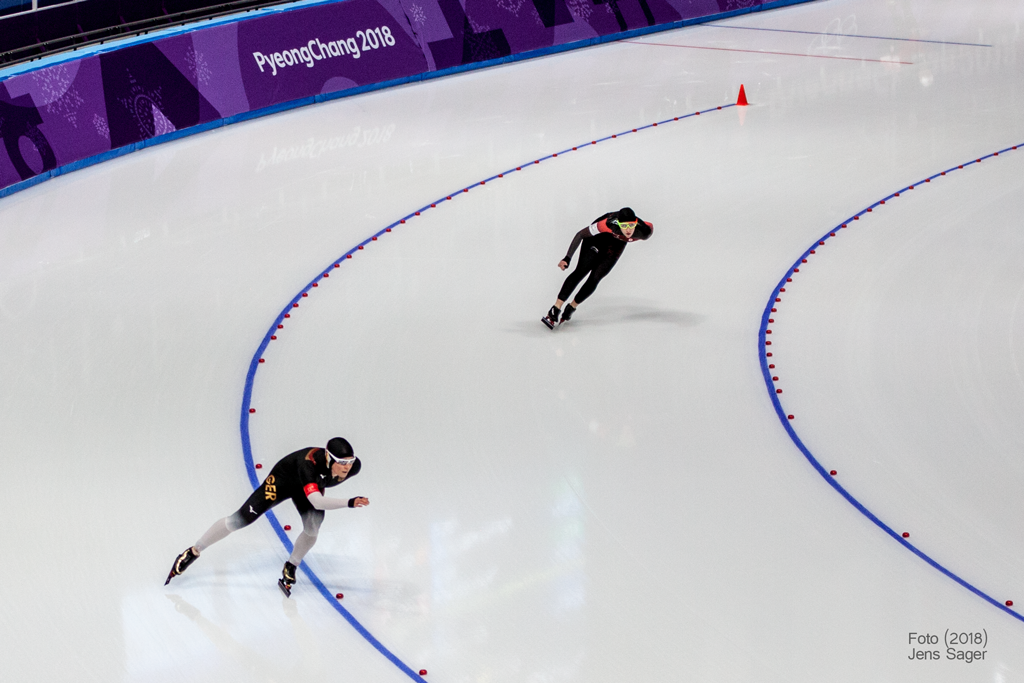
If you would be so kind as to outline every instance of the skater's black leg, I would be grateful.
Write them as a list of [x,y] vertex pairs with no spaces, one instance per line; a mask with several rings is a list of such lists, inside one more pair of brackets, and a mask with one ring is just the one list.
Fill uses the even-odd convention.
[[596,289],[601,280],[605,277],[615,264],[617,259],[607,260],[595,265],[586,281],[574,298],[573,303],[577,306],[585,301]]
[[571,297],[572,293],[583,279],[591,270],[593,266],[593,259],[590,251],[582,253],[576,268],[566,277],[557,297],[559,301],[566,301]]

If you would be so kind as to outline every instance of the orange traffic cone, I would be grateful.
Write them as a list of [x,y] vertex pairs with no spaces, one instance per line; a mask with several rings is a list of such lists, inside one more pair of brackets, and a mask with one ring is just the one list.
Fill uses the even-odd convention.
[[741,83],[738,99],[735,106],[748,106],[748,103],[743,85]]

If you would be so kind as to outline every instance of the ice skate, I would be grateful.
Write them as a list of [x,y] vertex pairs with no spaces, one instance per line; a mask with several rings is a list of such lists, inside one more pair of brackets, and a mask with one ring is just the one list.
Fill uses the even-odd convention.
[[183,573],[199,556],[192,546],[190,547],[177,556],[164,585],[168,585],[171,579]]
[[282,573],[282,577],[278,582],[279,587],[285,595],[286,597],[290,597],[292,587],[296,580],[296,566],[289,562],[285,562]]
[[561,314],[561,318],[560,323],[564,323],[569,321],[575,311],[575,307],[571,304],[567,304],[564,308]]
[[556,306],[552,306],[546,316],[542,317],[541,321],[550,329],[553,330],[558,321],[560,310]]

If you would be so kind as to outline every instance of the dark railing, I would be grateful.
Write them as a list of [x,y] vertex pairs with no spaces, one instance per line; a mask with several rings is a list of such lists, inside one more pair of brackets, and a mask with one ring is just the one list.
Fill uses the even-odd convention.
[[126,36],[145,34],[153,30],[205,20],[246,10],[289,3],[296,0],[231,0],[226,2],[214,0],[83,0],[69,4],[64,4],[10,16],[0,16],[0,67],[30,61],[59,52],[72,50]]

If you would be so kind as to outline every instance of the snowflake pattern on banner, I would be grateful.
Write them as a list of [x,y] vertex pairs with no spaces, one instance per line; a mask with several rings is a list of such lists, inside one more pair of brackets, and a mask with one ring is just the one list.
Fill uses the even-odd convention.
[[565,0],[570,13],[576,21],[587,21],[593,12],[592,6],[590,0]]
[[523,5],[525,0],[496,0],[497,6],[509,12],[514,16],[519,16],[519,12]]
[[409,12],[414,23],[418,27],[425,25],[427,19],[423,8],[416,3],[411,4]]
[[127,111],[138,127],[142,139],[148,139],[156,135],[157,122],[152,112],[163,109],[161,87],[148,91],[140,85],[129,72],[129,76],[131,84],[130,97],[117,99]]
[[97,114],[94,114],[92,122],[98,135],[109,141],[110,139],[110,133],[107,120]]
[[193,47],[188,50],[186,57],[186,63],[194,83],[204,85],[209,85],[212,76],[212,72],[209,67],[203,54],[197,51]]
[[32,74],[33,81],[41,92],[43,101],[48,102],[45,106],[46,112],[62,118],[76,128],[78,111],[85,102],[73,85],[73,76],[67,65],[58,65],[50,68],[41,70]]
[[176,131],[175,127],[154,104],[152,108],[152,113],[154,125],[154,137],[170,133]]
[[480,24],[474,21],[472,17],[467,16],[467,20],[475,34],[484,33],[491,30],[489,25]]
[[490,29],[486,27],[477,28],[470,19],[475,35],[469,36],[467,41],[470,54],[473,61],[482,61],[490,58],[499,52],[499,48],[495,43],[490,33]]

